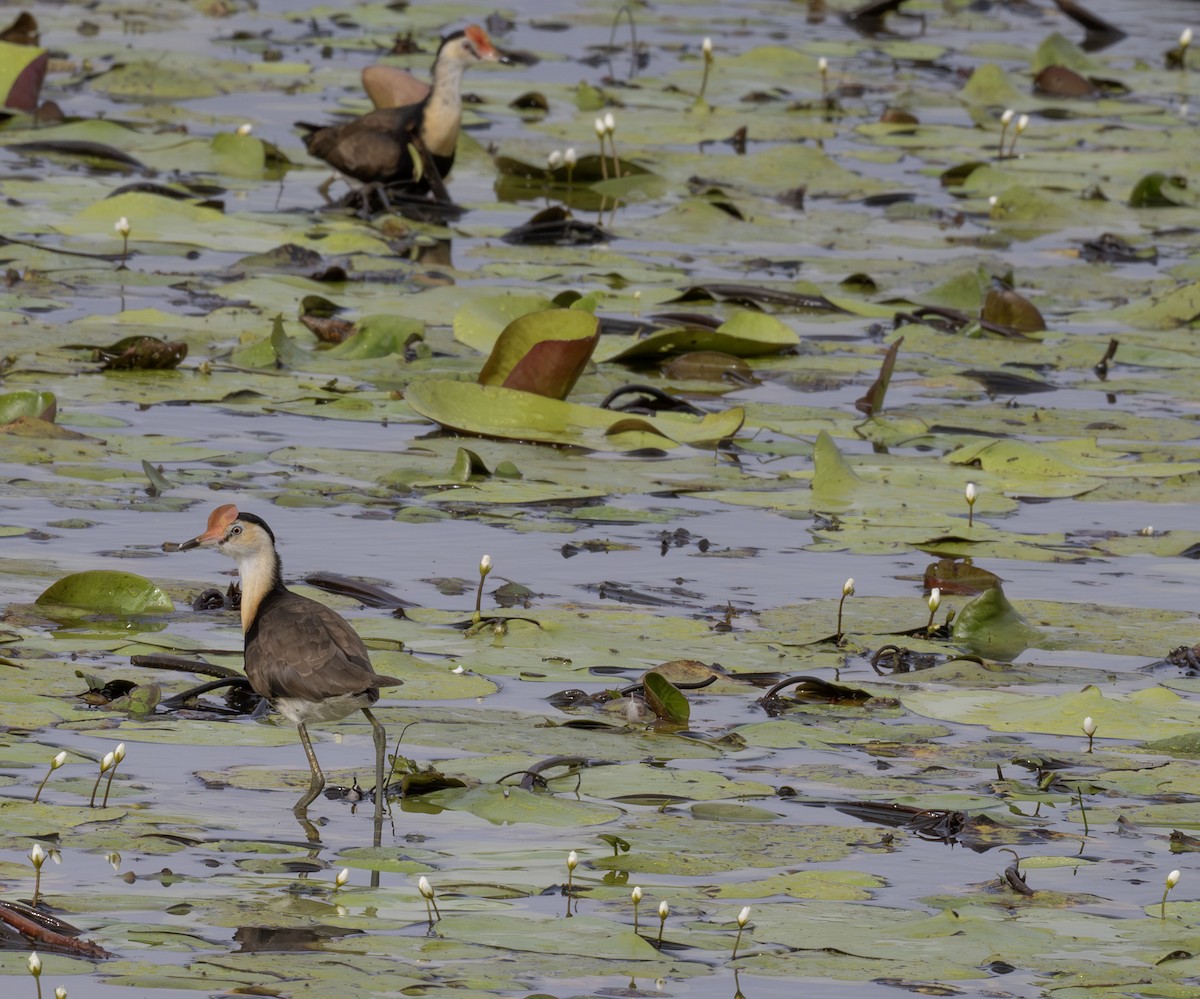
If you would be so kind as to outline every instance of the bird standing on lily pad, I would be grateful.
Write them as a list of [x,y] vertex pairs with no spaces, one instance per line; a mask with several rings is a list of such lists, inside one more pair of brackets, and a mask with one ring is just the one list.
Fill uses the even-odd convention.
[[360,709],[372,725],[376,754],[375,812],[380,817],[384,795],[385,729],[369,709],[380,697],[380,688],[403,684],[402,680],[374,673],[365,644],[349,623],[327,606],[290,590],[284,585],[273,532],[262,519],[228,504],[214,510],[203,533],[177,546],[179,551],[208,546],[237,561],[242,585],[241,612],[245,652],[245,672],[253,689],[296,726],[312,772],[309,788],[293,808],[300,817],[326,784],[307,731],[307,723],[339,720]]
[[400,107],[378,109],[344,124],[323,127],[300,122],[296,125],[308,133],[302,138],[308,152],[351,178],[382,188],[386,205],[387,189],[403,186],[407,195],[432,193],[438,201],[449,201],[443,182],[453,166],[462,116],[461,80],[468,67],[482,61],[507,62],[482,28],[472,24],[464,30],[445,36],[437,53],[432,74],[432,86],[422,100]]

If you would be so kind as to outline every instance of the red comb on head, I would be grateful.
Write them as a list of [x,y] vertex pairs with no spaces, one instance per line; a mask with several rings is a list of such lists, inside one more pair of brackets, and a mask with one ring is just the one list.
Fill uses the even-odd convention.
[[226,504],[217,508],[210,514],[207,525],[208,533],[218,530],[222,531],[238,518],[238,510],[234,504]]
[[473,24],[467,26],[464,30],[465,35],[475,47],[481,57],[495,57],[498,53],[486,32],[478,25]]

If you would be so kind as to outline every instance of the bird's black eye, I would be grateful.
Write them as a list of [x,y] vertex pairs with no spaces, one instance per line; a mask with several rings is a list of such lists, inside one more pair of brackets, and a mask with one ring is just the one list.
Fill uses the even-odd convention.
[[242,527],[239,525],[235,525],[230,529],[229,534],[231,536],[236,536],[242,534]]

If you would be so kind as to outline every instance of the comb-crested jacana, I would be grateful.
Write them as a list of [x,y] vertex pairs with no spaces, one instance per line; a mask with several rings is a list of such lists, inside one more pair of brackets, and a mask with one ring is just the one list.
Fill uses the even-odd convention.
[[228,504],[214,510],[203,533],[179,546],[179,551],[208,546],[237,561],[241,582],[241,621],[244,634],[245,670],[251,688],[296,726],[311,769],[310,786],[294,808],[301,816],[326,784],[307,731],[307,723],[338,720],[360,709],[372,725],[376,756],[375,809],[380,816],[384,794],[385,729],[369,709],[379,699],[379,688],[403,684],[401,680],[375,673],[363,640],[339,614],[321,603],[291,591],[284,585],[273,532],[262,519]]
[[430,91],[420,100],[407,106],[375,110],[344,124],[321,127],[300,122],[296,126],[305,130],[304,143],[309,153],[356,180],[385,187],[399,184],[412,185],[413,193],[432,191],[441,199],[445,198],[444,180],[454,163],[462,115],[461,80],[467,67],[481,61],[505,61],[482,28],[472,25],[443,39],[435,60]]

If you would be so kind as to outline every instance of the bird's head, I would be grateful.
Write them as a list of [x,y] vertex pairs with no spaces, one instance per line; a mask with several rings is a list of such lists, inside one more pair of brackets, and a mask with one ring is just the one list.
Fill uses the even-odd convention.
[[275,539],[272,531],[262,519],[253,514],[241,513],[233,504],[225,504],[210,513],[206,530],[201,534],[178,545],[179,551],[202,547],[216,548],[219,552],[240,562],[275,553]]
[[494,46],[485,30],[477,25],[470,25],[465,29],[447,36],[443,39],[438,55],[439,59],[447,58],[468,65],[478,61],[508,62],[507,58]]

